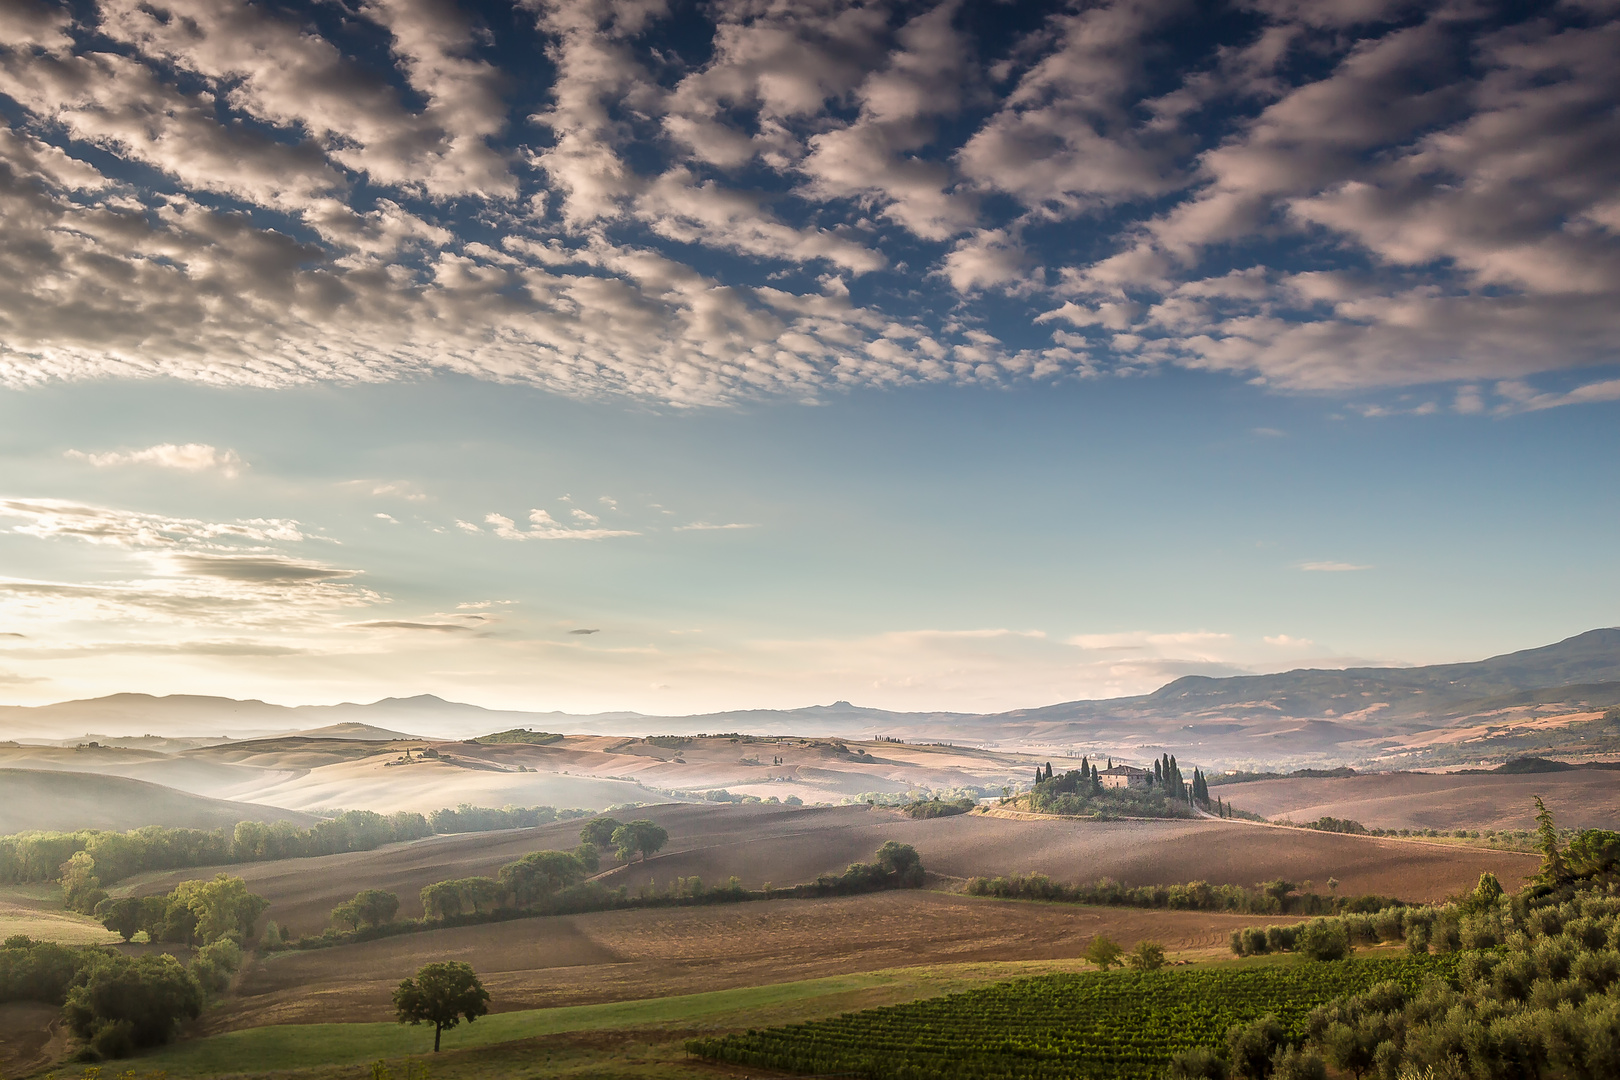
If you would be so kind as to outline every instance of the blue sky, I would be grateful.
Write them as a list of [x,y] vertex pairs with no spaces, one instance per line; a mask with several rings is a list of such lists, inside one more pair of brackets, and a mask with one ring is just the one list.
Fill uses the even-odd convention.
[[1163,2],[1064,5],[594,2],[472,6],[425,0],[287,5],[17,2],[0,19],[0,501],[0,697],[23,703],[125,690],[219,693],[301,703],[429,692],[496,706],[681,712],[830,701],[972,712],[1147,690],[1181,673],[1475,658],[1613,623],[1620,177],[1616,19],[1597,3],[1528,8],[1270,0],[1221,8]]

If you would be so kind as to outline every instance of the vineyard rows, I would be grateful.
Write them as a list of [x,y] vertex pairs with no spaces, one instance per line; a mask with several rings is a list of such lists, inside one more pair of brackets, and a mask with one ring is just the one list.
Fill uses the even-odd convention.
[[710,1060],[803,1074],[844,1074],[883,1080],[1152,1080],[1179,1049],[1221,1044],[1228,1028],[1273,1013],[1296,1039],[1312,1007],[1390,979],[1414,988],[1430,977],[1451,977],[1451,958],[1426,956],[1175,971],[1100,973],[1035,977],[927,1000],[847,1014],[835,1018],[688,1043],[688,1051]]

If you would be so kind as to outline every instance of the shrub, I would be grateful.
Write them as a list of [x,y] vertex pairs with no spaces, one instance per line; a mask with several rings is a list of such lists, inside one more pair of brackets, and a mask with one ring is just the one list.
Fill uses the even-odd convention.
[[125,1019],[102,1024],[91,1037],[90,1046],[101,1058],[127,1058],[136,1049],[134,1037],[134,1025]]
[[1160,943],[1149,941],[1141,941],[1131,952],[1127,961],[1132,970],[1141,971],[1153,971],[1163,967],[1165,963],[1165,949]]
[[1205,1047],[1195,1047],[1180,1052],[1174,1056],[1163,1074],[1165,1080],[1227,1080],[1226,1062],[1212,1049]]
[[169,1040],[180,1022],[199,1016],[204,996],[196,979],[172,956],[161,954],[131,958],[117,955],[99,954],[81,982],[69,991],[63,1014],[72,1030],[82,1038],[90,1039],[106,1025],[127,1022],[130,1042],[137,1048],[159,1045]]
[[1296,937],[1298,951],[1309,959],[1321,961],[1335,961],[1345,959],[1352,951],[1348,931],[1343,920],[1335,919],[1318,919],[1306,924]]

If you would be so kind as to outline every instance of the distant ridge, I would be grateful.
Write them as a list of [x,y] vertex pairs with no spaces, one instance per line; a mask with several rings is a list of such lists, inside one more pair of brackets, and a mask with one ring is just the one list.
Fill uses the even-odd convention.
[[1321,748],[1445,724],[1453,718],[1495,709],[1555,702],[1603,708],[1620,702],[1620,629],[1604,627],[1548,645],[1471,662],[1428,666],[1293,670],[1274,674],[1221,677],[1185,675],[1146,695],[1100,700],[1079,700],[1000,713],[902,712],[860,707],[845,701],[790,710],[739,710],[683,716],[656,716],[623,711],[588,714],[494,710],[426,695],[385,698],[375,702],[293,707],[215,697],[127,694],[35,707],[0,707],[0,737],[60,737],[72,731],[191,733],[238,738],[283,735],[380,740],[404,738],[467,737],[518,727],[586,734],[626,735],[746,732],[855,737],[877,735],[987,743],[1007,739],[1038,743],[1135,739],[1140,745],[1205,745],[1208,740],[1239,739],[1264,733],[1282,741],[1278,754],[1294,745]]

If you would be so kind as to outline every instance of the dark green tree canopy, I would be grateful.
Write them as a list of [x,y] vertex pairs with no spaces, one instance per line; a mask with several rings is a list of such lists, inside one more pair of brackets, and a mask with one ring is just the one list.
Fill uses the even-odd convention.
[[600,849],[609,847],[613,842],[614,832],[624,824],[611,817],[597,817],[586,823],[581,830],[580,835],[582,843],[589,843]]
[[660,850],[668,842],[668,833],[664,828],[649,820],[634,820],[618,827],[610,837],[620,859],[629,862],[638,852],[644,861],[649,855]]
[[463,1018],[469,1023],[488,1013],[489,996],[471,966],[463,962],[447,961],[428,964],[420,968],[415,978],[403,980],[392,996],[398,1022],[411,1024],[432,1023],[435,1027],[434,1051],[439,1052],[442,1032],[459,1024]]

